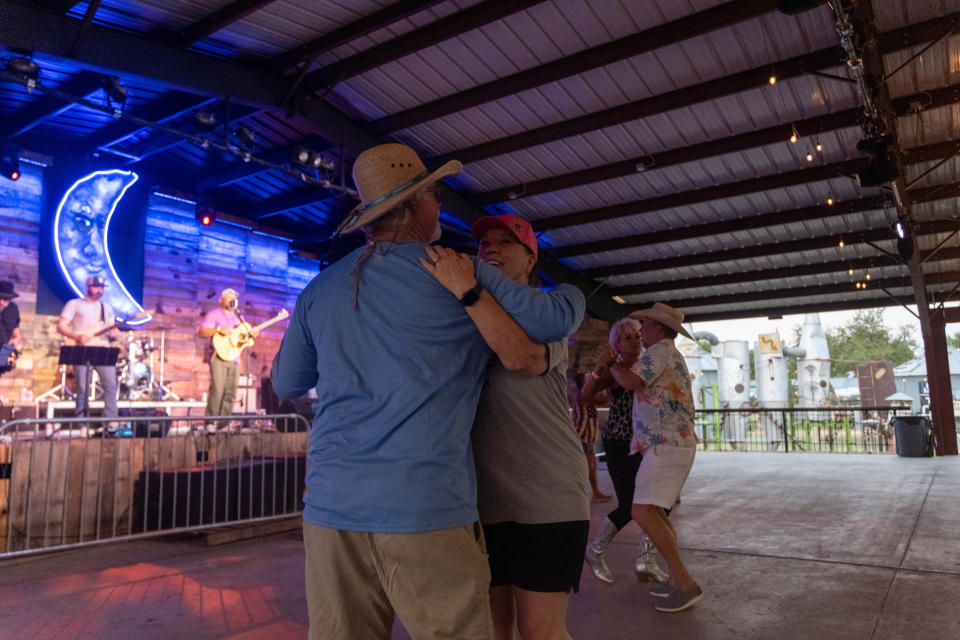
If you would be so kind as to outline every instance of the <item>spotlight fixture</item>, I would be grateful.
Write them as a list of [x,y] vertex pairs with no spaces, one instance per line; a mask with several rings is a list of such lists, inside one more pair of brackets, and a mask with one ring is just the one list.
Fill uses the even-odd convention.
[[202,132],[212,132],[216,127],[218,122],[216,116],[211,112],[204,110],[199,110],[193,113],[193,121],[198,130]]
[[195,216],[197,221],[203,226],[209,226],[216,220],[216,212],[210,205],[197,203],[195,210]]
[[323,169],[327,171],[331,171],[335,169],[336,165],[333,161],[319,153],[300,146],[291,155],[290,162],[294,165],[310,168],[316,170]]
[[897,254],[904,262],[908,262],[913,256],[915,247],[911,231],[908,225],[898,218],[891,226],[891,236],[895,239],[897,248]]
[[234,131],[234,135],[241,146],[250,151],[254,147],[256,138],[254,132],[249,128],[243,125],[239,125]]
[[31,92],[39,79],[40,71],[40,67],[34,61],[24,57],[13,57],[7,61],[7,71],[26,82],[28,91]]
[[3,148],[0,154],[0,176],[13,181],[18,180],[21,174],[20,171],[19,152],[16,146],[12,144],[6,144]]
[[110,77],[103,79],[101,85],[104,91],[110,100],[117,103],[122,107],[125,103],[128,97],[127,88],[123,85],[118,77]]
[[856,177],[858,185],[862,187],[882,186],[896,179],[900,174],[890,148],[890,140],[885,136],[880,135],[860,140],[856,146],[857,150],[873,156],[867,167],[858,173]]

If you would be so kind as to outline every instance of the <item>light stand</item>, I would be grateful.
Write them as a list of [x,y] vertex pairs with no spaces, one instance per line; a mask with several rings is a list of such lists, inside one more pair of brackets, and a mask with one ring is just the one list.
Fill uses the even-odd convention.
[[[179,401],[182,399],[165,385],[164,371],[165,361],[165,329],[161,329],[161,336],[159,374],[159,378],[153,380],[153,385],[154,389],[150,396],[156,397],[161,401],[170,400]],[[153,371],[153,351],[151,348],[150,363],[151,371]]]

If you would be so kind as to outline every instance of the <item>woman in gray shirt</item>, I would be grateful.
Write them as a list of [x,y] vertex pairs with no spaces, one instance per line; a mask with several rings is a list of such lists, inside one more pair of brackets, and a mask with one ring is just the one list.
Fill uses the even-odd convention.
[[[424,264],[445,287],[464,301],[473,291],[480,296],[466,308],[497,357],[491,361],[471,436],[478,475],[478,507],[491,565],[491,606],[497,639],[513,639],[515,627],[522,638],[537,637],[568,638],[564,621],[570,593],[578,590],[589,527],[589,489],[585,459],[569,414],[566,397],[567,341],[535,344],[486,292],[475,292],[472,260],[450,250],[429,248],[434,264]],[[479,242],[479,257],[519,282],[527,282],[536,262],[537,240],[528,222],[510,214],[483,218],[475,223],[472,233]]]

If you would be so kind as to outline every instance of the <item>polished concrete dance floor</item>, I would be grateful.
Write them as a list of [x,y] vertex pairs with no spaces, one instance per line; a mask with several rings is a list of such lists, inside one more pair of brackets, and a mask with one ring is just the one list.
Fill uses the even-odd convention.
[[[647,589],[633,578],[630,567],[640,533],[632,523],[614,540],[607,560],[617,579],[614,585],[601,584],[585,567],[581,590],[570,602],[569,629],[575,639],[699,638],[710,639],[955,639],[960,637],[960,458],[918,459],[865,455],[700,453],[673,517],[687,564],[707,595],[694,609],[678,614],[655,613]],[[281,535],[208,548],[187,537],[116,544],[58,554],[0,562],[0,637],[30,640],[80,638],[215,638],[295,640],[306,636],[307,623],[302,574],[303,554],[299,534]],[[593,505],[593,525],[604,516],[610,505]],[[393,638],[408,637],[398,626]]]

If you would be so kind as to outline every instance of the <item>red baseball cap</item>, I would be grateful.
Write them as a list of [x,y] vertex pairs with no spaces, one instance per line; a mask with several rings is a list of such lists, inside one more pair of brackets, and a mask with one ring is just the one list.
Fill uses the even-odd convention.
[[512,232],[522,244],[528,248],[536,260],[538,253],[538,245],[536,236],[529,222],[512,214],[503,214],[499,216],[487,216],[479,219],[472,225],[472,235],[475,240],[479,240],[487,230],[497,227],[506,229]]

